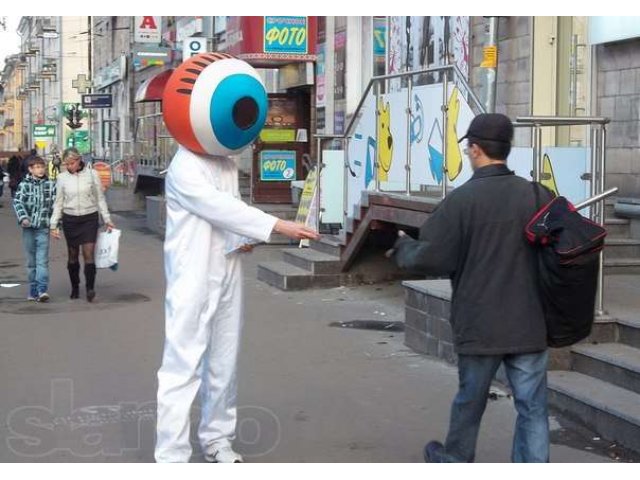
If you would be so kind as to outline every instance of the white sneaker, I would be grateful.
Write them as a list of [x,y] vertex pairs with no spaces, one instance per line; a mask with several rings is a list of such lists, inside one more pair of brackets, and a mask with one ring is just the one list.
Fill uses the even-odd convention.
[[46,303],[47,302],[50,300],[50,297],[48,293],[44,292],[39,295],[37,299],[38,302]]
[[227,445],[221,446],[213,445],[210,449],[210,453],[205,453],[205,461],[212,463],[243,463],[243,459],[241,455],[234,451],[231,447]]

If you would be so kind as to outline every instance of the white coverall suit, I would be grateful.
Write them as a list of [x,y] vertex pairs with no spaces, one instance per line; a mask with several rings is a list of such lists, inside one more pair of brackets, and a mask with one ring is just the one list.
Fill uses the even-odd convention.
[[166,281],[165,322],[166,337],[162,365],[158,373],[157,439],[155,457],[158,462],[189,462],[192,450],[189,439],[191,405],[200,389],[202,410],[198,436],[204,452],[210,453],[213,443],[230,445],[235,436],[237,411],[236,398],[237,389],[236,368],[242,321],[242,279],[240,253],[224,253],[244,243],[242,236],[262,241],[268,240],[278,219],[240,201],[236,163],[229,157],[202,157],[181,146],[172,161],[166,178],[167,222],[164,248]]

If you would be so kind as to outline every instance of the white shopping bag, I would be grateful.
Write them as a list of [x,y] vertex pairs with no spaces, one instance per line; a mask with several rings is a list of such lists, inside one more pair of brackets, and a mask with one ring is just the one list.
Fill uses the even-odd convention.
[[96,268],[110,268],[113,270],[117,270],[118,260],[118,253],[121,230],[116,229],[112,229],[111,232],[99,231],[97,239],[95,261]]

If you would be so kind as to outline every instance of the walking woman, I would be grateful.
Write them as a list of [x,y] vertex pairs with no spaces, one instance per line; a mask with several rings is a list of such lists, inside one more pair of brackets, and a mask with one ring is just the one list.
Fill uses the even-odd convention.
[[57,194],[50,223],[51,235],[59,240],[60,236],[58,225],[62,219],[62,227],[67,244],[68,252],[68,270],[72,288],[70,299],[79,299],[80,270],[79,255],[81,249],[83,257],[87,300],[91,303],[95,296],[95,280],[96,274],[95,259],[95,247],[99,225],[99,213],[108,231],[115,227],[110,218],[99,177],[95,171],[86,167],[77,149],[72,147],[65,150],[62,159],[67,171],[57,176]]

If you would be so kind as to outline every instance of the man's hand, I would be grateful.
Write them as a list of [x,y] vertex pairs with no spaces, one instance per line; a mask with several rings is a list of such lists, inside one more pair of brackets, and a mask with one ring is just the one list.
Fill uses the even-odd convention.
[[[391,248],[385,252],[385,256],[386,258],[390,258],[394,255],[395,251],[395,248]],[[398,239],[403,238],[408,236],[405,231],[399,230],[398,233]]]
[[54,238],[56,239],[60,239],[61,237],[59,229],[51,229],[50,231],[50,235]]
[[317,240],[321,237],[316,231],[302,224],[283,220],[278,220],[275,225],[273,231],[286,236],[292,239],[299,240],[306,239]]
[[27,228],[31,226],[31,224],[29,220],[28,219],[24,219],[23,221],[22,219],[21,225],[23,228]]
[[110,233],[114,228],[115,230],[115,225],[111,222],[107,222],[105,225],[105,231]]
[[239,252],[244,253],[250,253],[254,249],[254,245],[252,244],[244,244],[246,245],[242,245],[238,250]]

